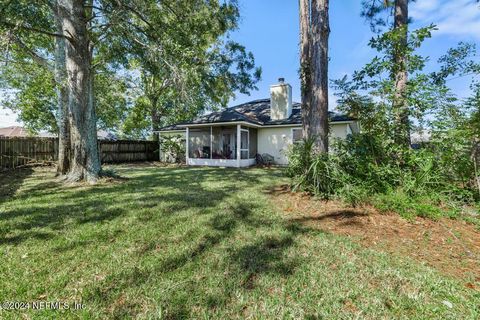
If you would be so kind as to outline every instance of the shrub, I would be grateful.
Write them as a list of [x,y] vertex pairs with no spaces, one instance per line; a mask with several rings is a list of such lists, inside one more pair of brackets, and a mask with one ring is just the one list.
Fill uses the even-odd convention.
[[428,148],[417,150],[410,149],[406,150],[399,148],[393,143],[368,134],[358,134],[349,136],[346,140],[334,142],[332,152],[328,154],[313,154],[313,140],[305,140],[301,143],[296,144],[289,150],[289,166],[287,170],[288,175],[292,177],[292,186],[294,190],[303,190],[325,199],[336,198],[355,206],[364,203],[371,203],[382,211],[396,211],[407,219],[418,215],[436,219],[443,213],[439,206],[449,208],[451,215],[453,208],[457,208],[464,204],[472,204],[475,200],[475,191],[463,186],[446,174],[442,156],[435,148]]
[[177,163],[185,162],[185,150],[184,141],[180,135],[174,135],[170,136],[161,136],[160,147],[161,151],[165,154],[165,160]]

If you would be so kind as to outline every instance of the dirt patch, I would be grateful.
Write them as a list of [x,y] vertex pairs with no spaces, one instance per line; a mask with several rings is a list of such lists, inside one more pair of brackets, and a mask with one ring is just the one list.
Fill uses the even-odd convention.
[[377,248],[385,252],[407,256],[431,266],[442,272],[462,279],[467,287],[474,289],[480,289],[480,233],[476,226],[460,220],[442,219],[435,221],[418,217],[413,221],[408,221],[395,214],[381,214],[373,208],[350,208],[333,201],[319,201],[305,194],[291,192],[286,185],[269,191],[270,195],[275,198],[275,202],[282,210],[290,222],[302,224],[329,232],[354,238],[364,246]]

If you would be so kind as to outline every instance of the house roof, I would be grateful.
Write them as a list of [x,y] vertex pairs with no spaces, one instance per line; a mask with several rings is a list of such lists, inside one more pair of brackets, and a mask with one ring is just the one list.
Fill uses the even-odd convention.
[[[199,117],[191,121],[179,123],[161,128],[160,131],[165,131],[182,130],[183,126],[199,124],[203,124],[233,122],[247,122],[253,124],[264,126],[281,125],[296,125],[302,123],[301,114],[301,103],[293,103],[291,116],[288,118],[280,120],[272,120],[270,114],[270,99],[259,99],[250,102],[227,108],[223,111],[215,112]],[[348,116],[329,111],[330,122],[349,121],[354,121],[355,119]]]
[[[25,128],[20,126],[12,126],[0,128],[0,137],[38,137],[51,138],[55,138],[58,136],[55,134],[43,131],[37,133],[33,135]],[[97,130],[97,138],[100,140],[117,140],[116,135],[104,130]]]
[[26,129],[20,126],[9,126],[11,127],[6,127],[0,128],[0,136],[7,137],[25,137],[29,136],[29,135]]

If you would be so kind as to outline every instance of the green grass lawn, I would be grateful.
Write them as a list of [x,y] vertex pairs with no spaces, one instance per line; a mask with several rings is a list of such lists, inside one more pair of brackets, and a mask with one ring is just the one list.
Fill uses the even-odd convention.
[[52,172],[43,170],[17,174],[15,178],[3,178],[0,206],[0,301],[40,301],[83,302],[84,310],[0,311],[0,319],[32,318],[36,319],[67,318],[137,318],[141,319],[206,318],[225,319],[229,318],[382,319],[478,319],[480,315],[480,293],[419,263],[364,248],[348,239],[287,222],[265,191],[276,185],[288,182],[280,170],[249,169],[173,168],[122,166],[113,168],[128,180],[91,186],[66,187],[56,182]]

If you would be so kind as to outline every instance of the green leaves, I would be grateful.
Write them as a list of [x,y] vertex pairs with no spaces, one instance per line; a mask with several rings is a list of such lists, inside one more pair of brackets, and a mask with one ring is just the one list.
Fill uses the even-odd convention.
[[10,98],[4,102],[5,107],[19,113],[19,119],[25,124],[26,128],[33,132],[44,130],[52,132],[57,132],[57,125],[55,117],[56,113],[56,104],[55,85],[52,73],[35,63],[28,64],[12,62],[3,66],[0,70],[0,78],[3,83],[2,88],[7,89],[13,93]]
[[[127,135],[146,136],[148,129],[191,118],[208,109],[215,109],[226,105],[236,91],[247,94],[256,87],[261,75],[261,69],[256,67],[253,55],[243,46],[228,39],[229,33],[237,28],[240,14],[237,1],[177,0],[154,1],[148,0],[123,0],[117,1],[101,0],[84,6],[91,12],[88,32],[94,49],[93,68],[95,75],[95,98],[99,128],[119,130]],[[35,130],[47,129],[55,132],[55,86],[52,82],[55,25],[54,20],[54,2],[33,3],[22,0],[10,1],[0,8],[0,38],[3,54],[9,60],[0,62],[0,84],[4,89],[15,90],[17,100],[9,102],[8,106],[20,112],[20,116],[27,126]]]
[[[225,1],[184,0],[180,1],[165,1],[157,8],[151,8],[144,12],[144,17],[151,23],[137,36],[142,38],[142,42],[130,42],[132,58],[135,62],[135,69],[130,71],[140,73],[141,89],[137,97],[138,101],[130,111],[137,114],[128,117],[135,118],[138,114],[151,115],[149,125],[155,129],[176,122],[191,119],[207,109],[214,110],[226,105],[237,91],[246,94],[255,89],[261,75],[261,69],[255,67],[253,54],[247,51],[245,47],[229,39],[229,33],[236,29],[239,17],[238,5],[236,1]],[[135,6],[141,7],[150,1],[135,2]],[[150,29],[150,24],[163,26],[158,30]],[[128,129],[133,129],[131,122],[129,122]],[[142,127],[147,123],[141,122]],[[147,109],[141,111],[142,106]],[[138,31],[128,30],[134,33]]]

